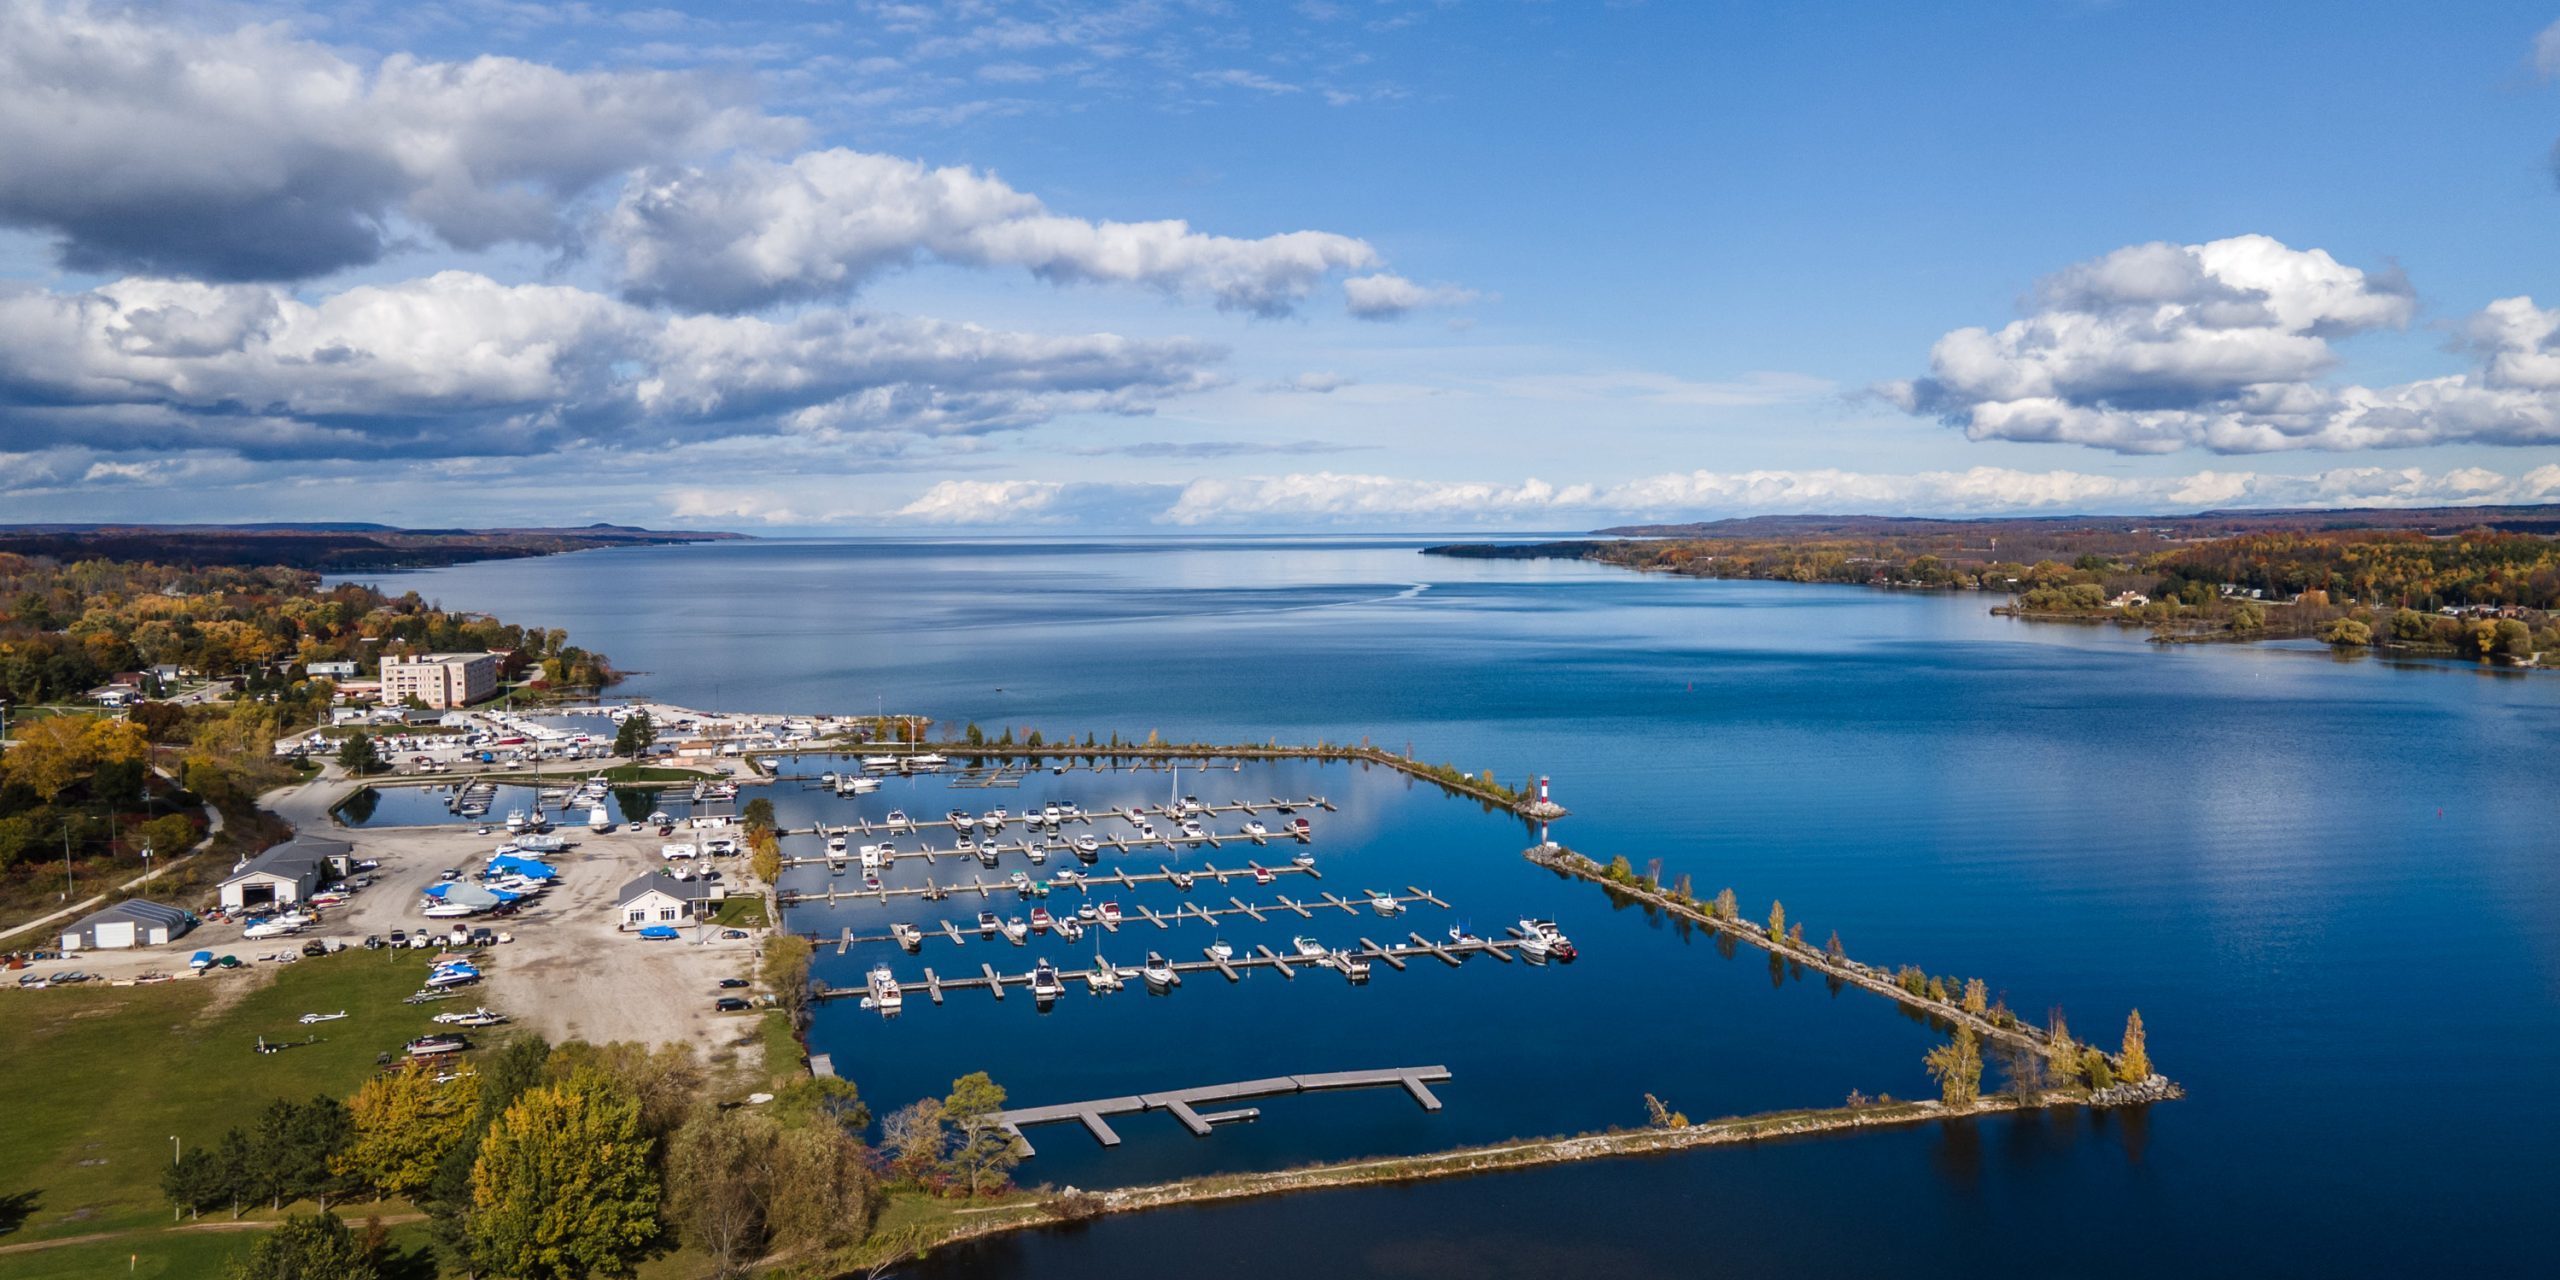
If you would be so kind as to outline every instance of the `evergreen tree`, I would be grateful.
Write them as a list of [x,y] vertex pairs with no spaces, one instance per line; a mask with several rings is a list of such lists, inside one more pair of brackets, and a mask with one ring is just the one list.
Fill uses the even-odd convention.
[[370,735],[359,732],[349,737],[342,745],[336,761],[355,776],[365,776],[381,770],[383,763],[376,744]]
[[613,750],[616,756],[635,757],[643,753],[655,742],[656,736],[654,725],[648,714],[643,711],[634,713],[621,721],[617,729]]
[[246,1255],[231,1262],[224,1273],[229,1280],[377,1280],[380,1274],[374,1252],[334,1214],[325,1210],[314,1216],[297,1215],[255,1240]]
[[163,1190],[172,1203],[192,1216],[198,1216],[206,1207],[220,1207],[239,1199],[234,1193],[230,1172],[215,1152],[200,1148],[187,1152],[163,1172]]

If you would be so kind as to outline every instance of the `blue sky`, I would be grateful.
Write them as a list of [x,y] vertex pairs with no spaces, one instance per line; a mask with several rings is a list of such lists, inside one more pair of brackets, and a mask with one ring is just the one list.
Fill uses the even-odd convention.
[[15,519],[382,519],[424,524],[624,521],[772,531],[1572,526],[1782,510],[1972,513],[2560,500],[2559,284],[2553,277],[2560,11],[2515,5],[1825,4],[1328,3],[535,5],[117,5],[1,0],[0,359],[0,495]]

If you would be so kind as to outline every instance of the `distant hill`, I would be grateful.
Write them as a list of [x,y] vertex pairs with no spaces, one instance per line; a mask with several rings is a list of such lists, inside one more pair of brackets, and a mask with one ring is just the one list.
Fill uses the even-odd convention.
[[1951,518],[1805,514],[1758,516],[1692,523],[1621,526],[1596,530],[1594,536],[1757,540],[1861,537],[1998,536],[2010,531],[2031,537],[2070,533],[2122,533],[2138,531],[2175,538],[2208,538],[2260,532],[2298,531],[2411,530],[2441,535],[2484,526],[2510,532],[2560,534],[2560,504],[2393,509],[2353,508],[2309,510],[2212,510],[2186,515],[2116,515],[2096,514],[2031,517]]
[[103,559],[194,566],[282,566],[328,572],[427,567],[496,559],[529,557],[618,546],[669,545],[742,539],[746,535],[724,532],[663,531],[601,523],[575,528],[411,529],[361,522],[271,522],[235,524],[83,524],[61,523],[0,525],[0,552],[58,560]]

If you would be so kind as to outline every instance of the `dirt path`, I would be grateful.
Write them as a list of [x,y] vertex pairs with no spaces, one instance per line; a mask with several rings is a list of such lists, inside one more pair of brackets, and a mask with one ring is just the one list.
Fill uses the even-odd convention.
[[[251,1219],[205,1221],[119,1232],[101,1232],[59,1237],[43,1240],[0,1245],[0,1255],[19,1254],[55,1248],[168,1232],[238,1232],[270,1229],[279,1225],[276,1221]],[[386,1225],[398,1225],[425,1221],[428,1216],[422,1213],[378,1215],[377,1220]]]

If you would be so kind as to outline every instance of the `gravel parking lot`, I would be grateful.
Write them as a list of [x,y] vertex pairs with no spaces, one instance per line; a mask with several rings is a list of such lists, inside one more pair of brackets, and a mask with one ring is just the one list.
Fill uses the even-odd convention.
[[[752,1064],[760,1042],[754,1016],[713,1012],[721,978],[754,976],[763,930],[750,930],[744,939],[723,939],[710,927],[688,927],[679,941],[646,941],[614,928],[613,902],[622,883],[662,864],[656,832],[627,829],[604,835],[568,829],[569,850],[540,856],[562,874],[552,891],[511,917],[470,917],[458,923],[503,932],[514,940],[487,950],[484,983],[470,996],[548,1038],[691,1044],[708,1060],[738,1057]],[[447,929],[456,921],[429,920],[421,912],[422,891],[449,869],[474,872],[506,837],[502,827],[484,836],[467,824],[352,830],[337,827],[326,812],[352,784],[325,777],[270,797],[270,805],[300,830],[349,839],[359,859],[375,859],[374,883],[340,907],[322,911],[321,924],[290,938],[244,939],[238,923],[208,922],[170,947],[86,953],[37,965],[35,972],[79,971],[122,981],[150,971],[186,977],[186,957],[198,949],[239,956],[257,969],[257,957],[294,952],[311,939],[357,945],[364,937]],[[741,860],[729,859],[723,876],[744,878]]]

